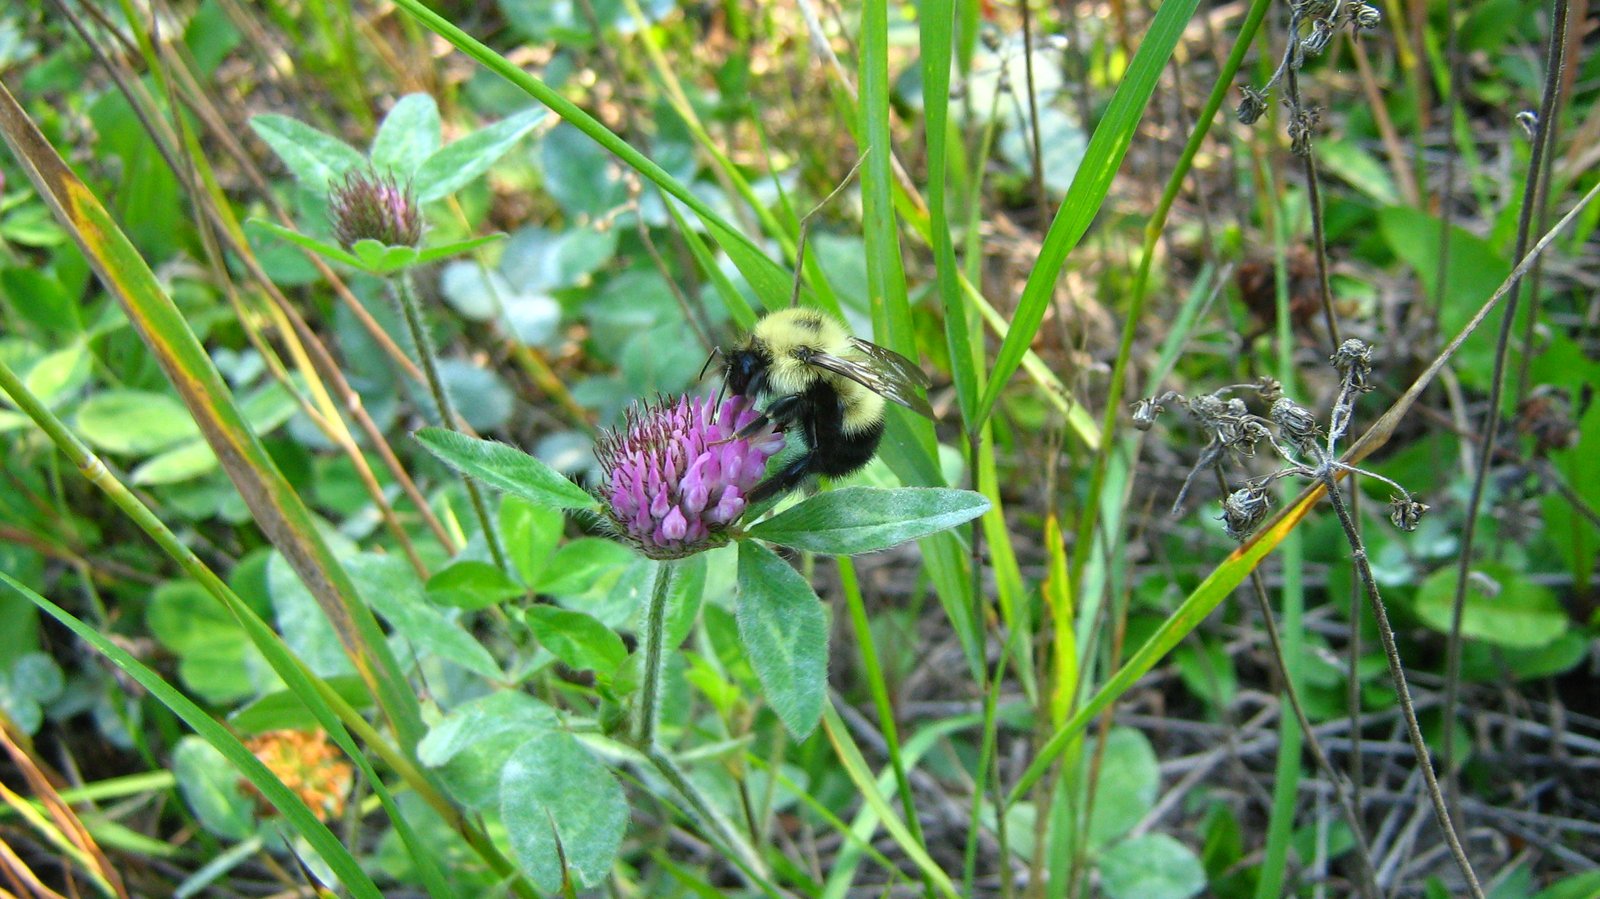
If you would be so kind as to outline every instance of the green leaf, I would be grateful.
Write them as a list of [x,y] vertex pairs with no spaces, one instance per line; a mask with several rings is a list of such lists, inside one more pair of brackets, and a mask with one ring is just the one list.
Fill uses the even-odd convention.
[[185,580],[163,583],[152,593],[145,614],[146,626],[162,645],[179,656],[178,675],[188,689],[213,704],[224,705],[256,693],[250,661],[259,659],[238,621],[197,582]]
[[409,264],[418,265],[431,263],[448,257],[465,253],[482,246],[497,242],[508,237],[503,231],[490,234],[461,240],[441,245],[423,248],[417,251],[414,261]]
[[473,611],[493,606],[524,593],[525,589],[493,564],[469,559],[455,562],[431,576],[426,585],[429,599],[440,604]]
[[180,792],[202,825],[213,834],[231,840],[242,840],[254,834],[256,829],[254,801],[245,793],[239,774],[221,753],[199,737],[185,736],[179,741],[172,754],[171,767]]
[[[1506,648],[1529,649],[1546,645],[1561,636],[1572,626],[1558,599],[1551,590],[1530,581],[1508,566],[1490,561],[1474,566],[1468,577],[1460,629],[1465,636]],[[1449,633],[1452,622],[1457,569],[1454,563],[1433,573],[1418,589],[1415,612],[1428,626],[1442,633]]]
[[114,453],[149,454],[198,436],[200,432],[184,406],[169,394],[134,390],[108,390],[92,395],[80,405],[76,418],[77,430],[89,443],[102,450]]
[[373,141],[369,154],[373,168],[380,173],[390,173],[403,183],[414,176],[421,163],[438,150],[442,142],[440,118],[437,105],[432,96],[424,93],[412,93],[400,98],[385,117]]
[[549,605],[537,605],[526,609],[525,619],[540,643],[567,666],[575,670],[592,670],[600,677],[610,679],[627,658],[627,651],[620,637],[590,615]]
[[523,744],[512,755],[501,771],[501,815],[516,859],[540,889],[552,894],[561,890],[568,874],[579,888],[596,887],[607,879],[630,817],[623,792],[613,775],[571,735],[558,731]]
[[516,749],[531,740],[544,738],[558,725],[554,710],[526,694],[513,690],[501,690],[458,706],[428,732],[417,746],[417,760],[435,771],[440,781],[457,801],[474,810],[481,810],[497,804],[500,799],[502,767]]
[[363,553],[347,559],[346,567],[366,602],[421,653],[447,660],[490,679],[498,679],[504,676],[492,655],[467,631],[425,601],[422,585],[414,571],[398,557]]
[[797,740],[809,735],[819,720],[826,697],[828,650],[827,615],[810,585],[789,564],[759,543],[744,541],[739,547],[737,617],[739,634],[768,702]]
[[176,483],[198,477],[215,469],[219,462],[210,447],[203,439],[196,439],[156,455],[133,469],[131,479],[134,484],[153,485]]
[[476,131],[432,153],[417,168],[413,185],[419,202],[428,202],[444,198],[463,187],[484,173],[520,139],[543,120],[547,113],[545,109],[531,108]]
[[24,378],[24,385],[47,406],[55,406],[88,383],[91,373],[91,359],[84,341],[75,341],[67,347],[47,354],[31,367]]
[[818,494],[791,508],[750,528],[750,536],[813,552],[845,555],[877,551],[945,530],[980,516],[991,508],[988,499],[973,491],[941,488],[897,488],[850,487]]
[[[247,704],[229,716],[229,723],[236,732],[247,736],[282,729],[306,730],[320,726],[318,719],[302,697],[292,690],[286,689],[268,693]],[[372,698],[363,681],[356,675],[346,675],[325,679],[324,683],[352,707],[362,711],[372,706]]]
[[1206,874],[1199,860],[1190,849],[1170,836],[1157,833],[1134,838],[1120,843],[1103,854],[1099,861],[1102,888],[1108,899],[1187,899],[1200,893],[1207,885]]
[[367,161],[362,154],[340,140],[296,119],[276,114],[262,114],[250,118],[250,127],[279,157],[299,181],[313,191],[321,192],[327,189],[330,181],[343,176],[348,170],[366,167]]
[[365,267],[361,259],[336,244],[312,237],[270,221],[258,218],[251,218],[246,221],[246,226],[262,230],[302,248],[351,267],[360,269]]
[[506,444],[474,438],[442,428],[425,428],[415,433],[416,439],[434,455],[455,469],[499,490],[519,496],[543,506],[561,509],[598,509],[598,502],[581,488],[535,458]]
[[546,566],[564,531],[565,517],[560,509],[554,509],[511,495],[503,498],[499,513],[501,530],[507,554],[525,584],[538,584]]
[[[1119,726],[1108,734],[1103,752],[1100,756],[1097,797],[1089,823],[1088,843],[1091,847],[1102,846],[1126,833],[1146,815],[1155,802],[1160,780],[1158,759],[1148,739],[1139,730]],[[1092,753],[1086,752],[1082,760],[1083,776],[1088,777]]]
[[619,581],[623,574],[639,557],[624,545],[609,539],[586,537],[573,540],[563,545],[550,561],[537,585],[538,592],[564,598],[594,598],[607,592]]

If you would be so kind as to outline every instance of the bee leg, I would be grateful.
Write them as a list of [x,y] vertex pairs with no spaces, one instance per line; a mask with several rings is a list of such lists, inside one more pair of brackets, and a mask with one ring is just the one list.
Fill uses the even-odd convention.
[[808,451],[793,460],[752,489],[747,496],[747,501],[750,506],[754,506],[768,499],[788,492],[796,488],[813,473],[813,451]]
[[747,439],[773,425],[777,430],[781,430],[794,421],[800,412],[802,398],[798,395],[789,395],[773,401],[764,412],[744,427],[735,432],[729,439]]

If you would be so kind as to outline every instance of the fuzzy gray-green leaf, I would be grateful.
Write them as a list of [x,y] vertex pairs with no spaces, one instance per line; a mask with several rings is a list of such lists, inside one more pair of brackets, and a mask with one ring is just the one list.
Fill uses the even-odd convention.
[[814,552],[844,555],[873,552],[951,528],[984,514],[991,507],[988,499],[973,491],[941,488],[890,488],[852,487],[819,494],[782,513],[751,528],[750,535],[772,542]]
[[813,589],[794,568],[759,543],[747,540],[739,545],[737,618],[739,634],[769,704],[796,739],[804,739],[815,727],[821,715],[827,687],[828,630],[826,615]]
[[506,444],[474,438],[441,428],[425,428],[416,433],[416,439],[433,454],[454,468],[496,489],[521,496],[542,506],[566,509],[593,509],[597,507],[595,499],[582,489],[537,459]]

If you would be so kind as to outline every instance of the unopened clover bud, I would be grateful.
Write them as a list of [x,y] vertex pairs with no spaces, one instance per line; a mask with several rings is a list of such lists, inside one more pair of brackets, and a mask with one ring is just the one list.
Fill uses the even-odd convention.
[[1287,397],[1281,397],[1272,404],[1269,414],[1273,422],[1277,424],[1284,438],[1294,447],[1303,452],[1314,451],[1319,433],[1319,428],[1315,418],[1311,413]]
[[1242,96],[1236,112],[1237,120],[1244,125],[1252,125],[1267,111],[1267,104],[1266,95],[1248,86],[1241,88]]
[[415,247],[420,243],[422,234],[422,218],[414,193],[409,184],[402,186],[391,175],[381,175],[369,169],[348,171],[343,179],[332,187],[329,197],[329,210],[335,237],[342,247],[349,249],[360,240],[370,239],[387,246]]
[[1263,521],[1270,510],[1271,498],[1264,484],[1253,482],[1229,494],[1222,502],[1223,512],[1221,519],[1224,523],[1225,531],[1230,538],[1241,541],[1249,537]]
[[1390,520],[1394,527],[1402,531],[1409,532],[1414,531],[1418,525],[1422,516],[1430,509],[1429,505],[1414,501],[1407,497],[1393,496],[1390,502]]

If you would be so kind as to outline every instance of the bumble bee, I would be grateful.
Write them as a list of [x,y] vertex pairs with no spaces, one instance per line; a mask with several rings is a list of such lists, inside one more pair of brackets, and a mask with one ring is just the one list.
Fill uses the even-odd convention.
[[810,475],[845,476],[863,467],[877,451],[885,426],[885,399],[932,419],[932,408],[919,391],[932,383],[925,373],[903,355],[852,336],[842,324],[831,316],[810,308],[792,308],[767,314],[724,359],[724,388],[755,401],[767,396],[774,397],[759,417],[736,436],[747,437],[770,425],[782,430],[798,424],[805,451],[755,487],[748,498],[752,504],[796,488]]

